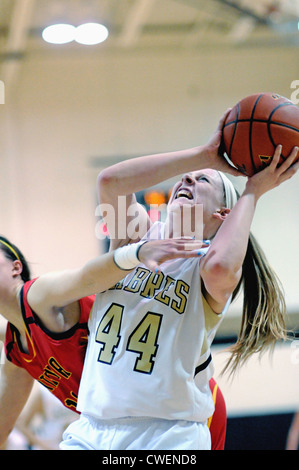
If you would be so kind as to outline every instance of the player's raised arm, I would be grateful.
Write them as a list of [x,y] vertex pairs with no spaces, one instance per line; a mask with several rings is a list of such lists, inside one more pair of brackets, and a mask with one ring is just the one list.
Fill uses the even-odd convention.
[[257,203],[261,196],[295,175],[299,168],[299,162],[293,164],[297,157],[298,149],[296,146],[282,166],[278,166],[282,149],[279,145],[274,154],[271,164],[263,170],[248,179],[244,192],[232,210],[228,217],[226,217],[212,241],[211,248],[201,264],[201,275],[205,285],[209,298],[210,303],[216,312],[221,312],[227,300],[237,286],[242,274],[242,268],[247,248],[251,224],[253,219]]
[[[111,249],[130,242],[134,233],[132,225],[134,222],[136,230],[142,236],[147,230],[150,222],[145,211],[137,202],[134,193],[186,172],[209,168],[225,171],[236,176],[241,174],[227,163],[225,159],[218,153],[221,140],[222,129],[228,110],[222,117],[214,134],[206,145],[200,146],[178,151],[149,155],[127,160],[116,164],[101,171],[98,177],[97,186],[99,201],[104,211],[109,211],[109,206],[113,207],[112,217],[106,217],[108,232],[115,234],[111,239]],[[119,235],[131,224],[130,231],[123,239]]]

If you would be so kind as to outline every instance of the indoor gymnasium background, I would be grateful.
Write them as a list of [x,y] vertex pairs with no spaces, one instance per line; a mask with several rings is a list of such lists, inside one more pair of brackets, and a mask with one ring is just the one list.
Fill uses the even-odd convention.
[[[186,148],[206,143],[225,110],[247,95],[267,91],[280,94],[299,104],[299,1],[256,0],[252,1],[178,0],[1,0],[0,5],[0,73],[2,100],[0,107],[0,232],[22,249],[30,263],[34,276],[48,271],[78,266],[97,254],[106,251],[106,242],[99,232],[95,187],[98,171],[112,163],[131,157]],[[253,359],[231,382],[220,374],[226,353],[221,352],[235,339],[240,317],[240,298],[232,307],[217,336],[213,350],[216,368],[216,377],[226,399],[228,416],[227,449],[284,448],[292,416],[299,407],[299,340],[295,335],[286,345],[278,345],[271,361],[267,355],[261,361]],[[283,283],[287,299],[289,329],[299,329],[299,258],[298,249],[299,227],[299,180],[296,176],[291,181],[266,195],[259,203],[252,230]],[[91,20],[105,24],[110,32],[108,38],[101,44],[85,45],[72,42],[62,45],[46,43],[42,38],[42,29],[62,18],[64,22],[77,25]],[[231,178],[240,191],[244,187],[245,178]],[[167,194],[172,182],[157,188]],[[1,340],[5,330],[5,322],[1,320]]]

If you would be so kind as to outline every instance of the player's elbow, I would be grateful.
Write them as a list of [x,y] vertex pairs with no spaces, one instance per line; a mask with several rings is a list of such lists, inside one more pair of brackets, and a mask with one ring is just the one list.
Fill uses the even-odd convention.
[[116,185],[117,184],[117,180],[114,173],[111,168],[106,168],[99,173],[97,179],[97,186],[99,193],[111,191]]
[[212,262],[206,263],[203,267],[201,271],[201,275],[203,280],[206,285],[218,285],[221,287],[221,291],[226,292],[232,292],[238,284],[240,277],[242,273],[242,268],[237,267],[224,262],[220,262]]
[[207,260],[203,263],[202,272],[202,276],[206,278],[208,277],[212,279],[219,280],[223,279],[229,276],[231,271],[231,266],[230,266],[222,261]]
[[113,178],[113,174],[110,169],[111,168],[105,168],[105,169],[101,171],[98,175],[97,179],[97,183],[104,186],[108,184],[111,184],[111,182]]

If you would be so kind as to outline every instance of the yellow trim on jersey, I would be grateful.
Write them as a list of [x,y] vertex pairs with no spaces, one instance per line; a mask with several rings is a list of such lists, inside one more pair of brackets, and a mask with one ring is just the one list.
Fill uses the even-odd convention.
[[32,341],[26,325],[24,321],[25,327],[25,332],[27,339],[28,342],[29,340],[32,350],[32,357],[29,359],[25,359],[27,358],[23,356],[23,359],[28,363],[32,362],[32,361],[36,356],[36,351],[34,345]]
[[[30,343],[32,351],[32,358],[31,356],[28,360],[25,356],[27,355],[27,353],[23,353],[20,349],[15,332],[13,332],[13,341],[18,347],[22,355],[22,358],[25,362],[30,363],[36,356],[36,351],[34,347],[34,345],[31,339],[25,323],[24,321],[26,340],[27,338],[27,345],[29,340],[29,344]],[[29,353],[30,355],[30,350]]]
[[205,321],[205,326],[203,343],[201,353],[202,356],[209,348],[208,338],[207,336],[211,329],[215,327],[221,319],[222,318],[222,314],[218,314],[214,312],[208,303],[203,294],[202,295],[202,300],[204,313]]
[[[213,390],[212,398],[213,398],[214,405],[216,405],[216,398],[218,387],[218,386],[216,383],[215,386]],[[209,429],[211,424],[211,423],[213,416],[213,414],[208,420],[207,425]]]

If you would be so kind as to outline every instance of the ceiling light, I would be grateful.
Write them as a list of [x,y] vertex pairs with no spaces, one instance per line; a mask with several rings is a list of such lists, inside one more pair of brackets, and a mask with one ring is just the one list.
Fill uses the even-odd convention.
[[92,45],[100,43],[106,40],[108,36],[108,29],[104,25],[97,23],[84,23],[76,28],[75,37],[75,41],[81,44]]
[[75,27],[69,24],[54,24],[47,27],[43,30],[42,35],[43,39],[47,42],[55,44],[65,44],[70,42],[75,39],[76,29]]

